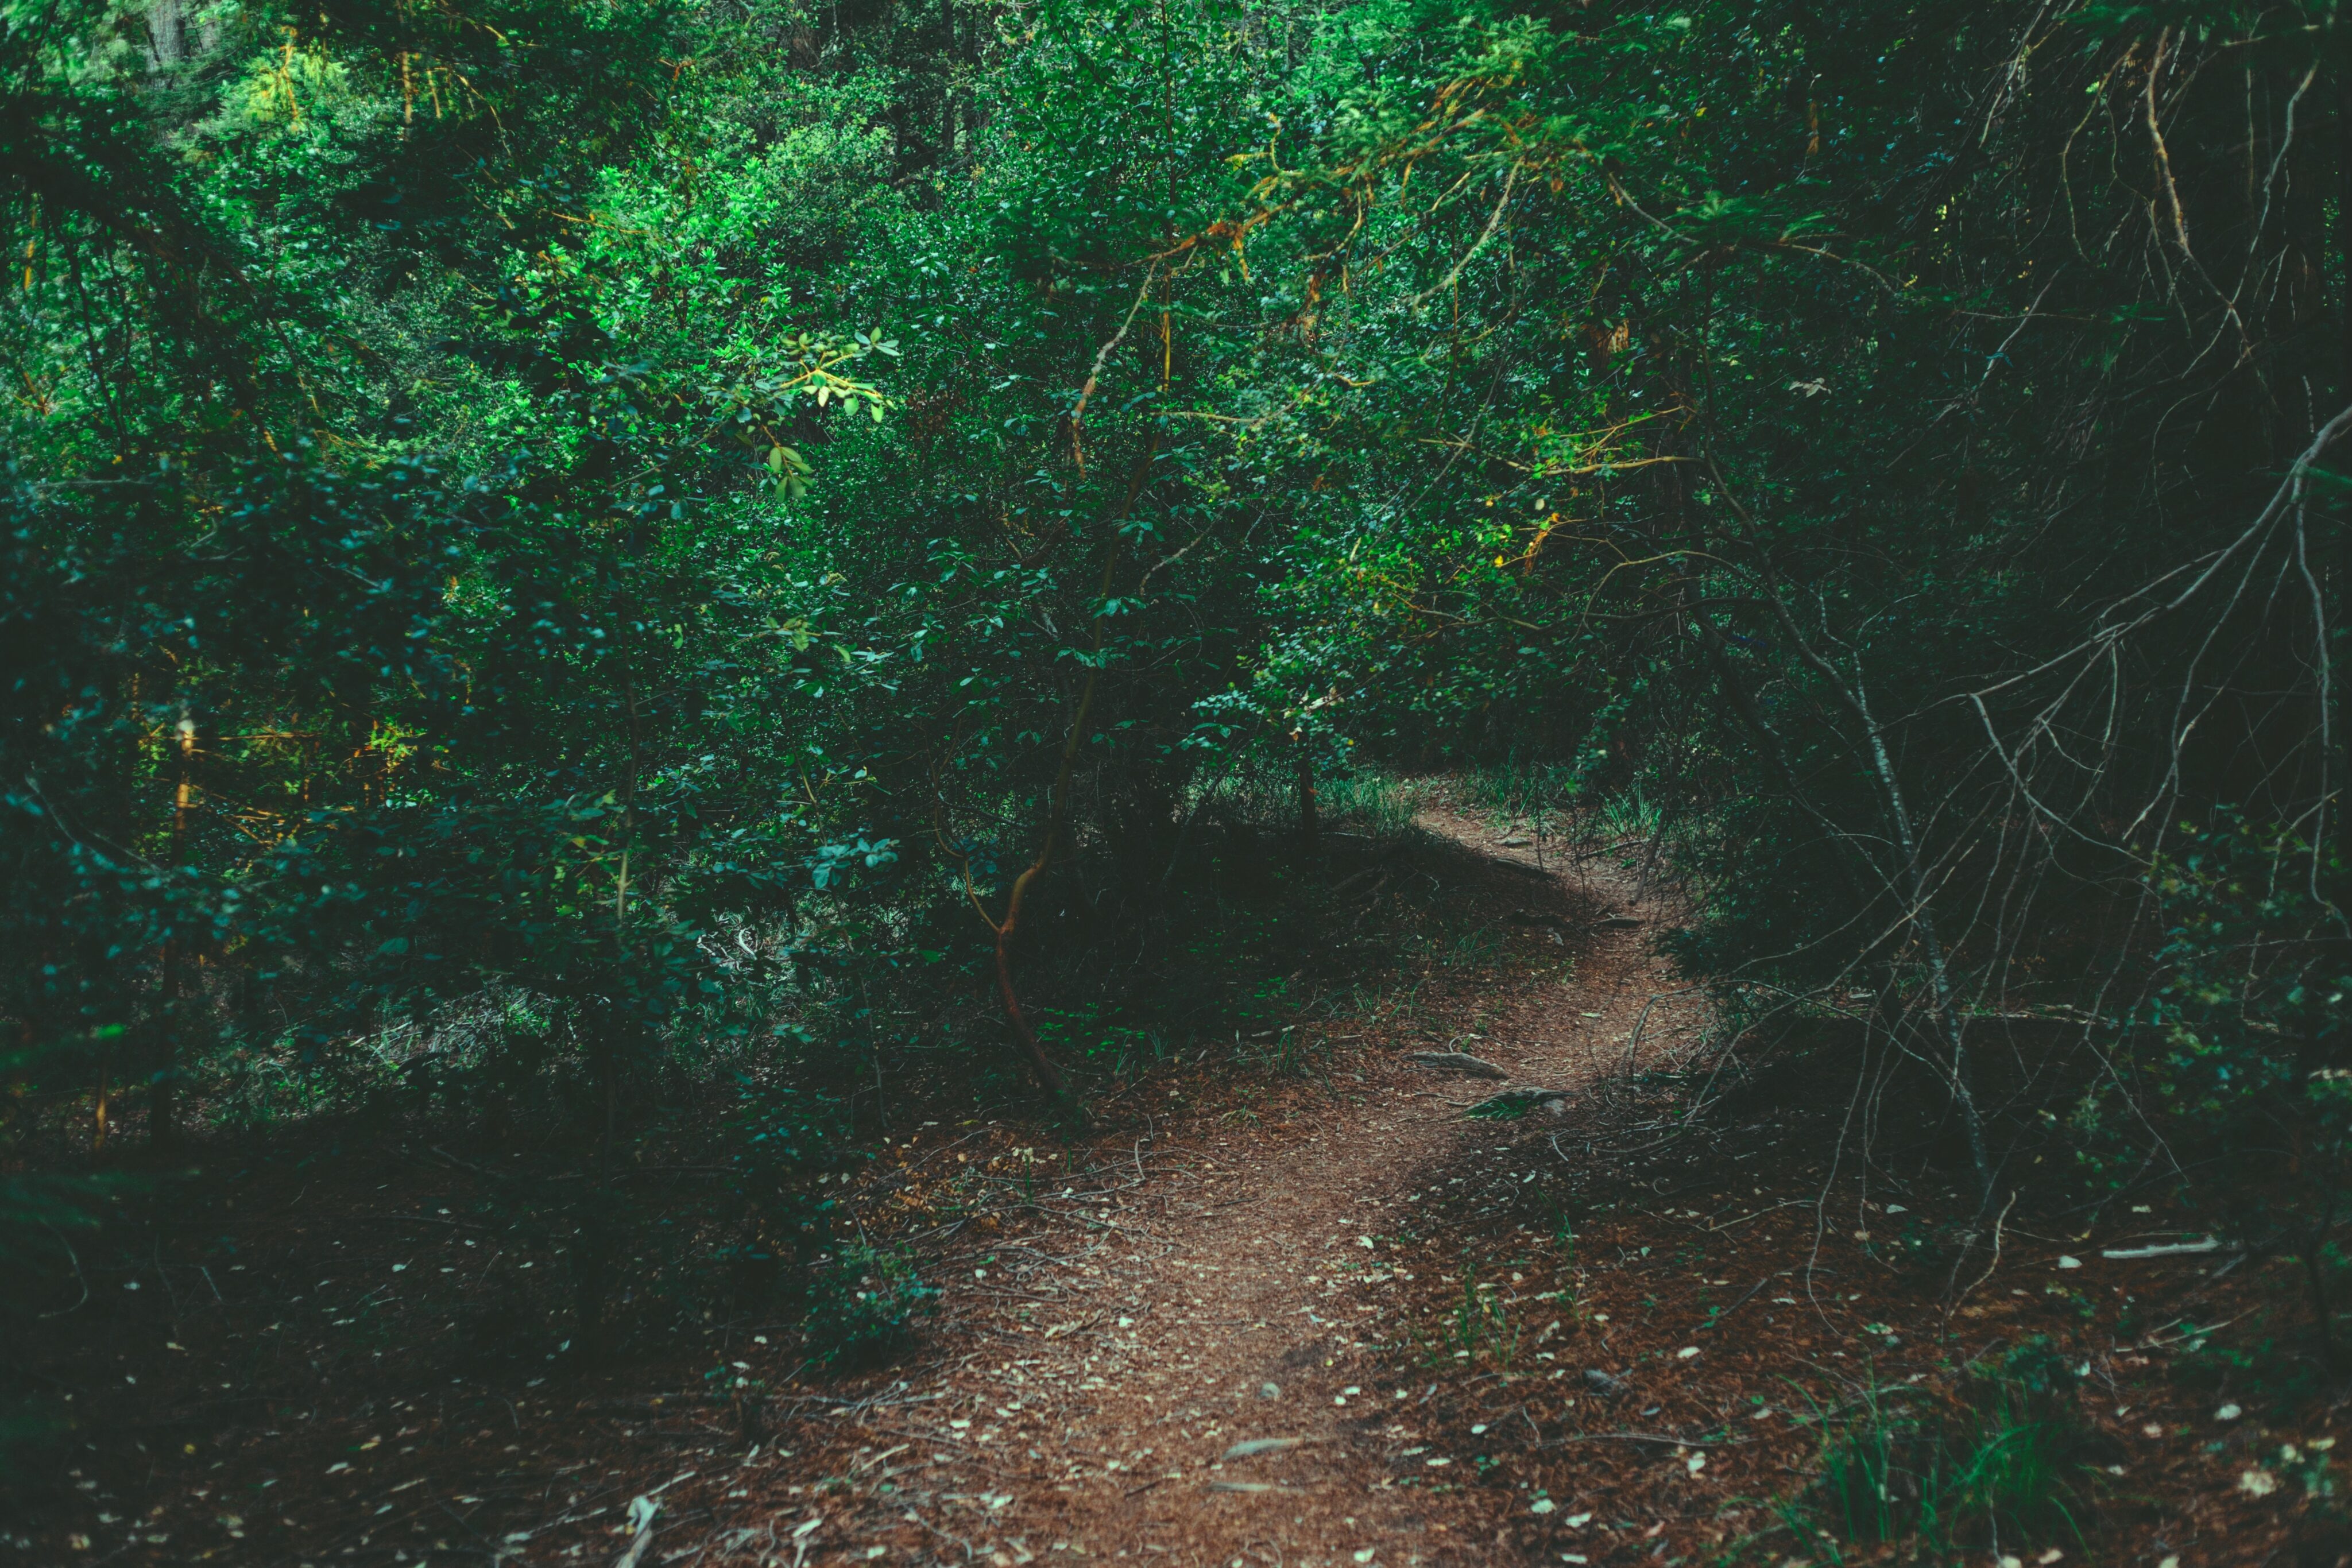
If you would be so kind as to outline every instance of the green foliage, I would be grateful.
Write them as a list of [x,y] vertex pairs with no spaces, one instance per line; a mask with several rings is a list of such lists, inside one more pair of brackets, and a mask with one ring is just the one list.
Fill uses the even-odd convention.
[[1303,1079],[1327,1076],[1330,1047],[1319,1039],[1295,1027],[1287,1026],[1265,1032],[1241,1053],[1241,1060],[1276,1076]]
[[1469,1108],[1466,1114],[1477,1119],[1503,1121],[1522,1119],[1545,1103],[1545,1096],[1538,1092],[1507,1090],[1486,1098]]
[[730,1292],[740,1303],[758,1300],[772,1288],[789,1263],[811,1258],[832,1241],[837,1201],[826,1194],[819,1179],[840,1174],[854,1161],[852,1120],[840,1098],[772,1071],[759,1076],[736,1073],[736,1098],[719,1130],[731,1168],[732,1195],[743,1216],[738,1239],[717,1249],[712,1260],[728,1275]]
[[856,1245],[841,1249],[812,1282],[805,1330],[810,1355],[824,1365],[844,1371],[867,1366],[887,1357],[903,1344],[918,1321],[934,1309],[940,1291],[920,1282],[911,1259],[900,1250]]
[[1102,1003],[1090,1003],[1066,1009],[1041,1009],[1037,1028],[1040,1037],[1068,1058],[1097,1066],[1112,1076],[1123,1076],[1141,1067],[1167,1060],[1169,1044],[1157,1029],[1108,1017]]
[[[1466,767],[1454,781],[1460,798],[1509,822],[1540,822],[1549,820],[1553,832],[1564,826],[1566,813],[1579,804],[1580,782],[1572,766],[1551,761],[1513,758],[1497,762]],[[1615,798],[1602,804],[1606,810],[1615,807]]]
[[1979,1370],[1949,1398],[1908,1386],[1867,1384],[1834,1411],[1815,1410],[1821,1432],[1815,1480],[1785,1511],[1807,1533],[1824,1527],[1840,1539],[1862,1544],[1896,1543],[1909,1558],[1983,1550],[2011,1553],[2057,1542],[2081,1543],[2075,1520],[2084,1504],[2086,1435],[2073,1404],[2074,1378],[2046,1343],[2037,1340],[2013,1348],[1995,1367]]
[[[2346,874],[2339,858],[2276,826],[2260,827],[2229,812],[2210,830],[2183,827],[2180,850],[2159,859],[2149,886],[2166,938],[2155,956],[2158,977],[2118,1064],[2130,1074],[2100,1082],[2076,1104],[2067,1124],[2091,1172],[2115,1186],[2129,1181],[2146,1165],[2134,1134],[2143,1115],[2158,1115],[2172,1133],[2171,1159],[2209,1174],[2192,1186],[2215,1204],[2223,1228],[2261,1246],[2277,1245],[2300,1261],[2310,1316],[2323,1357],[2333,1359],[2333,1319],[2340,1309],[2347,1260],[2332,1232],[2352,1197],[2352,940],[2344,925]],[[2264,1356],[2260,1373],[2294,1378],[2293,1356]]]
[[1399,779],[1373,768],[1349,767],[1335,774],[1318,777],[1316,787],[1318,810],[1328,823],[1347,827],[1372,839],[1392,839],[1411,830],[1415,814],[1422,803],[1423,791],[1409,780]]
[[2240,820],[2206,832],[2188,829],[2184,852],[2160,862],[2153,883],[2167,925],[2167,944],[2156,956],[2166,977],[2150,1002],[2147,1021],[2162,1043],[2137,1063],[2161,1103],[2184,1124],[2213,1135],[2217,1146],[2252,1153],[2284,1129],[2296,1175],[2331,1193],[2342,1190],[2352,1134],[2352,1054],[2347,1054],[2347,1024],[2352,1024],[2352,936],[2342,924],[2346,872],[2339,860],[2276,828],[2261,830]]
[[706,1396],[715,1403],[728,1407],[733,1418],[739,1438],[756,1442],[763,1434],[761,1412],[769,1389],[765,1381],[752,1375],[748,1363],[730,1362],[713,1367],[703,1375]]
[[1444,1343],[1450,1347],[1456,1358],[1486,1359],[1504,1368],[1511,1365],[1517,1348],[1520,1330],[1510,1320],[1507,1308],[1496,1299],[1496,1286],[1477,1281],[1475,1270],[1465,1266],[1460,1296],[1446,1322]]
[[[1687,965],[1796,1007],[1859,976],[1980,1132],[1960,1010],[2148,1019],[2166,1043],[2096,1122],[2146,1158],[2152,1106],[2234,1127],[2284,1116],[2305,1167],[2343,1163],[2334,676],[2343,594],[2341,152],[2306,88],[2337,69],[2332,10],[1727,1],[1546,14],[1483,0],[894,6],[464,0],[438,7],[43,0],[0,18],[7,464],[0,500],[0,1026],[41,1051],[25,1082],[169,1145],[184,1127],[246,1135],[397,1081],[427,1115],[561,1092],[565,1135],[608,1147],[663,1114],[668,1089],[739,1071],[759,1088],[737,1129],[759,1249],[824,1229],[788,1196],[853,1136],[867,1084],[918,1049],[991,1085],[1276,1025],[1298,991],[1254,971],[1232,998],[1186,978],[1196,957],[1246,966],[1253,921],[1318,873],[1306,811],[1379,838],[1410,825],[1414,770],[1466,767],[1475,802],[1632,847],[1688,890]],[[2270,1204],[2329,1287],[2337,1174]],[[450,1063],[429,1050],[493,996],[552,1021]],[[2116,1001],[2151,955],[2121,906],[2153,886],[2176,927],[2145,1010]],[[998,1015],[941,1005],[983,983]]]

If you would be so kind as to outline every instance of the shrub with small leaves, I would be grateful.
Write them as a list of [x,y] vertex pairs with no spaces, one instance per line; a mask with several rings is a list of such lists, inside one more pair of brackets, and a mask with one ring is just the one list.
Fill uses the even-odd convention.
[[759,1441],[764,1435],[763,1409],[768,1391],[767,1382],[754,1375],[749,1363],[738,1361],[722,1363],[704,1374],[705,1388],[714,1404],[727,1406],[733,1418],[739,1437],[746,1441]]
[[812,1284],[805,1331],[812,1357],[827,1366],[845,1370],[878,1363],[900,1348],[910,1335],[915,1320],[933,1310],[940,1292],[921,1282],[910,1257],[898,1249],[859,1246],[842,1249],[818,1273]]

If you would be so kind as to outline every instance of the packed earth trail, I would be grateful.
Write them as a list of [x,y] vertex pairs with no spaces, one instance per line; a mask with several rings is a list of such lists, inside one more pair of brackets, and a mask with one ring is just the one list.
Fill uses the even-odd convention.
[[1556,1563],[1571,1568],[1833,1560],[1859,1538],[1839,1469],[1890,1402],[2003,1417],[1989,1442],[2049,1455],[2048,1509],[1952,1517],[2013,1562],[2351,1566],[2327,1489],[2341,1406],[2267,1405],[2260,1384],[2198,1359],[2197,1326],[2297,1312],[2291,1260],[2223,1256],[2201,1217],[2117,1203],[2105,1218],[2012,1216],[1986,1236],[1951,1120],[1873,1101],[1876,1060],[1834,1032],[1748,1049],[1658,951],[1680,908],[1643,890],[1647,843],[1582,834],[1564,858],[1526,830],[1431,806],[1414,833],[1330,841],[1294,895],[1318,932],[1249,977],[1202,967],[1202,1010],[1289,1026],[1123,1065],[1097,1079],[1093,1131],[1057,1141],[1031,1098],[907,1097],[899,1122],[794,1195],[831,1218],[832,1254],[900,1260],[941,1294],[879,1364],[822,1369],[828,1297],[724,1284],[736,1209],[707,1188],[734,1173],[688,1140],[646,1145],[607,1192],[635,1220],[597,1351],[575,1354],[583,1223],[595,1212],[575,1145],[484,1136],[448,1146],[326,1124],[181,1190],[146,1246],[79,1257],[85,1299],[60,1301],[37,1363],[71,1404],[39,1512],[0,1521],[0,1560],[131,1567],[448,1568],[814,1568],[1167,1559],[1193,1568]]
[[[1477,1458],[1433,1434],[1427,1357],[1465,1354],[1425,1347],[1400,1355],[1388,1299],[1403,1278],[1389,1240],[1498,1136],[1496,1124],[1465,1117],[1464,1108],[1498,1086],[1431,1071],[1396,1052],[1365,1051],[1335,1062],[1328,1096],[1301,1103],[1286,1130],[1202,1115],[1134,1141],[1132,1189],[1095,1200],[1065,1192],[1063,1217],[999,1240],[946,1287],[946,1310],[927,1337],[929,1365],[898,1368],[781,1432],[772,1446],[743,1454],[727,1498],[670,1539],[643,1504],[635,1564],[664,1562],[689,1544],[793,1564],[887,1559],[1014,1563],[1067,1556],[1224,1564],[1430,1563],[1518,1560],[1518,1527],[1553,1506],[1482,1481]],[[1670,977],[1630,908],[1631,882],[1586,875],[1465,817],[1430,810],[1421,827],[1514,870],[1493,879],[1517,921],[1582,951],[1575,981],[1508,999],[1454,1046],[1507,1070],[1514,1082],[1573,1091],[1689,1033],[1700,1002]],[[1538,1351],[1533,1378],[1576,1379],[1583,1369]],[[1535,1180],[1513,1163],[1498,1185]]]

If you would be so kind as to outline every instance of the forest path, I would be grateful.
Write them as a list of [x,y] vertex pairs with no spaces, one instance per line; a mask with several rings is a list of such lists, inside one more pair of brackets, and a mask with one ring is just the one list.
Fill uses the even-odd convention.
[[[1135,1186],[1087,1215],[995,1242],[948,1291],[942,1320],[928,1337],[950,1355],[874,1396],[782,1436],[801,1455],[743,1482],[767,1524],[737,1550],[777,1552],[774,1562],[950,1561],[987,1563],[1163,1557],[1188,1565],[1420,1563],[1513,1561],[1530,1500],[1481,1481],[1475,1451],[1451,1451],[1428,1403],[1440,1385],[1378,1340],[1395,1340],[1395,1270],[1383,1239],[1412,1226],[1415,1201],[1507,1155],[1494,1124],[1465,1118],[1458,1106],[1496,1086],[1411,1066],[1399,1051],[1364,1051],[1336,1062],[1331,1094],[1294,1103],[1284,1124],[1203,1115],[1134,1145]],[[1673,988],[1643,929],[1601,926],[1634,901],[1604,856],[1588,875],[1536,854],[1470,817],[1438,808],[1417,819],[1424,831],[1458,847],[1448,874],[1475,867],[1484,921],[1517,921],[1578,963],[1572,979],[1482,993],[1463,1044],[1527,1083],[1579,1090],[1618,1066],[1649,998]],[[1653,1004],[1643,1036],[1661,1046],[1696,1023],[1695,1002]],[[1232,1456],[1234,1444],[1271,1441],[1288,1447]],[[1573,1378],[1578,1369],[1557,1364],[1530,1375]],[[1524,1178],[1515,1168],[1493,1173],[1504,1189]]]

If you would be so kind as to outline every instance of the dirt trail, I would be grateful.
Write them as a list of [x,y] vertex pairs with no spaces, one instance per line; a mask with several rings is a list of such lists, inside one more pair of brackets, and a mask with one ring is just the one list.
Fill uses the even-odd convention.
[[[1479,1483],[1475,1452],[1451,1451],[1428,1403],[1439,1387],[1393,1354],[1376,1356],[1396,1278],[1381,1239],[1411,1224],[1415,1202],[1470,1155],[1500,1141],[1494,1124],[1465,1118],[1457,1107],[1490,1086],[1412,1068],[1396,1052],[1365,1052],[1346,1061],[1330,1095],[1303,1106],[1286,1131],[1202,1118],[1135,1145],[1132,1164],[1145,1181],[1085,1226],[1050,1225],[996,1244],[997,1268],[947,1281],[948,1312],[938,1333],[961,1354],[794,1437],[803,1459],[778,1458],[740,1482],[761,1518],[738,1548],[813,1563],[883,1558],[1021,1563],[1063,1554],[1219,1564],[1430,1563],[1516,1560],[1509,1526],[1526,1521],[1528,1500]],[[1619,1065],[1634,1025],[1660,1046],[1696,1021],[1686,999],[1643,1007],[1669,983],[1643,928],[1604,928],[1633,905],[1623,884],[1564,868],[1555,855],[1540,878],[1488,866],[1481,889],[1538,940],[1577,954],[1575,979],[1483,998],[1486,1022],[1460,1043],[1530,1083],[1577,1089]],[[1421,826],[1489,860],[1535,871],[1533,847],[1505,846],[1480,822],[1435,810]],[[823,1453],[828,1474],[855,1473],[828,1493],[804,1465]],[[1234,1456],[1234,1445],[1270,1439],[1296,1446]],[[1576,1377],[1565,1364],[1533,1375]]]
[[[1101,1105],[1127,1131],[1021,1158],[1035,1123],[922,1101],[950,1125],[900,1126],[836,1202],[877,1238],[915,1248],[945,1302],[904,1359],[864,1375],[805,1381],[797,1313],[762,1323],[756,1293],[722,1314],[697,1260],[739,1222],[690,1144],[650,1145],[622,1193],[641,1212],[700,1231],[630,1261],[613,1312],[635,1352],[589,1366],[561,1364],[583,1198],[569,1143],[412,1147],[328,1123],[170,1197],[168,1221],[74,1260],[83,1295],[38,1320],[47,1337],[0,1357],[71,1402],[34,1516],[0,1517],[0,1558],[133,1566],[809,1568],[1164,1559],[1196,1568],[1708,1562],[1763,1545],[1822,1561],[1807,1531],[1835,1523],[1806,1408],[1901,1384],[1965,1401],[2013,1346],[2089,1369],[2071,1429],[2097,1467],[2095,1561],[2253,1562],[2307,1527],[2336,1567],[2341,1528],[2275,1456],[2325,1451],[2332,1409],[2257,1416],[2260,1384],[2216,1383],[2173,1326],[2235,1322],[2302,1300],[2293,1259],[2206,1277],[2200,1259],[2107,1260],[2101,1247],[2204,1234],[2211,1217],[2134,1205],[2105,1231],[2038,1238],[2012,1220],[2005,1250],[1946,1253],[1973,1201],[1948,1161],[1862,1162],[1841,1148],[1874,1065],[1841,1050],[1784,1051],[1698,1126],[1668,1078],[1620,1094],[1612,1074],[1701,1065],[1701,998],[1674,985],[1616,853],[1562,862],[1465,816],[1433,810],[1409,853],[1357,845],[1284,927],[1281,983],[1310,1046],[1248,1070],[1163,1060]],[[1479,1122],[1459,1109],[1495,1085],[1411,1067],[1406,1051],[1452,1046],[1575,1096],[1562,1116]],[[738,1373],[767,1396],[731,1409],[719,1383]],[[1308,962],[1295,935],[1319,919],[1332,947]],[[1941,1138],[1933,1098],[1900,1124]]]

